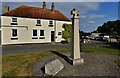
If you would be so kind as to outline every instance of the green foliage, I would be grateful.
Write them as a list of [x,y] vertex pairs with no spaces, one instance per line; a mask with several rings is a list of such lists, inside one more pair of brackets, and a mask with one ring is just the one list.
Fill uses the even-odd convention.
[[72,26],[71,24],[63,24],[64,31],[62,33],[62,37],[64,38],[69,42],[71,42],[71,38]]
[[101,26],[98,27],[96,31],[98,31],[100,33],[105,33],[112,36],[120,36],[120,20],[115,20],[117,21],[109,21],[105,23]]

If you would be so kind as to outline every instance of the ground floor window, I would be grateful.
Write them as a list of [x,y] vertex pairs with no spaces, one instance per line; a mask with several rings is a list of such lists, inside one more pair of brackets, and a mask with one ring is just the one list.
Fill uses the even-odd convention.
[[12,29],[12,37],[17,37],[17,29]]
[[33,36],[37,36],[37,30],[33,30]]
[[40,36],[44,36],[44,30],[40,30]]
[[17,37],[18,33],[17,35],[17,29],[12,29],[12,34],[11,32],[12,35],[11,40],[17,40],[18,38]]

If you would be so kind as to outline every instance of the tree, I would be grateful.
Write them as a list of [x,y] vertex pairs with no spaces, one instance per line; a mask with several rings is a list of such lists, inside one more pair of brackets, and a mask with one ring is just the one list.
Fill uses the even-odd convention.
[[115,20],[117,21],[109,21],[105,23],[101,26],[98,27],[96,31],[98,31],[100,33],[107,34],[113,36],[120,36],[120,20]]

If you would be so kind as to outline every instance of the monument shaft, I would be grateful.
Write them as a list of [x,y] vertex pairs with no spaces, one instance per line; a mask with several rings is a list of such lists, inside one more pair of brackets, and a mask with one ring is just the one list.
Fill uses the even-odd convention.
[[76,59],[80,58],[80,43],[79,30],[79,18],[72,18],[72,48],[71,57],[72,59]]
[[78,15],[79,17],[79,11],[76,9],[74,9],[71,11],[72,17],[73,15],[72,20],[72,50],[70,54],[70,60],[71,60],[73,65],[80,64],[84,62],[84,61],[80,56],[80,43],[79,30],[79,20]]

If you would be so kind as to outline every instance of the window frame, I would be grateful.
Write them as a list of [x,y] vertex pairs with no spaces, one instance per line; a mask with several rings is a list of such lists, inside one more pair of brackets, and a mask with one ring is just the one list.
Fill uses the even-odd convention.
[[12,29],[12,37],[17,37],[18,36],[18,32],[17,29]]
[[[12,19],[12,23],[17,23],[18,21],[19,20],[15,17],[12,17]],[[13,19],[17,19],[15,20],[13,20]]]
[[[36,26],[41,26],[41,21],[42,20],[38,19],[36,21]],[[40,23],[38,23],[39,20]]]
[[53,27],[54,23],[53,20],[49,20],[49,27]]
[[[44,38],[45,34],[45,32],[42,28],[40,31],[40,35],[39,39],[45,39],[45,36]],[[41,31],[43,31],[42,34],[41,36]]]
[[58,35],[62,35],[62,32],[58,32]]
[[17,40],[18,38],[18,29],[12,29],[11,32],[11,40]]
[[[37,29],[33,29],[32,34],[33,37],[37,37]],[[36,35],[35,36],[34,31],[36,31]]]
[[[43,38],[44,34],[45,34],[43,29],[41,29],[40,31],[40,38],[42,36]],[[41,33],[42,30],[44,32]]]
[[[11,20],[11,25],[18,25],[18,18],[16,17],[12,17]],[[13,19],[14,19],[14,20],[13,21]],[[16,20],[15,21],[15,19],[16,19]]]

